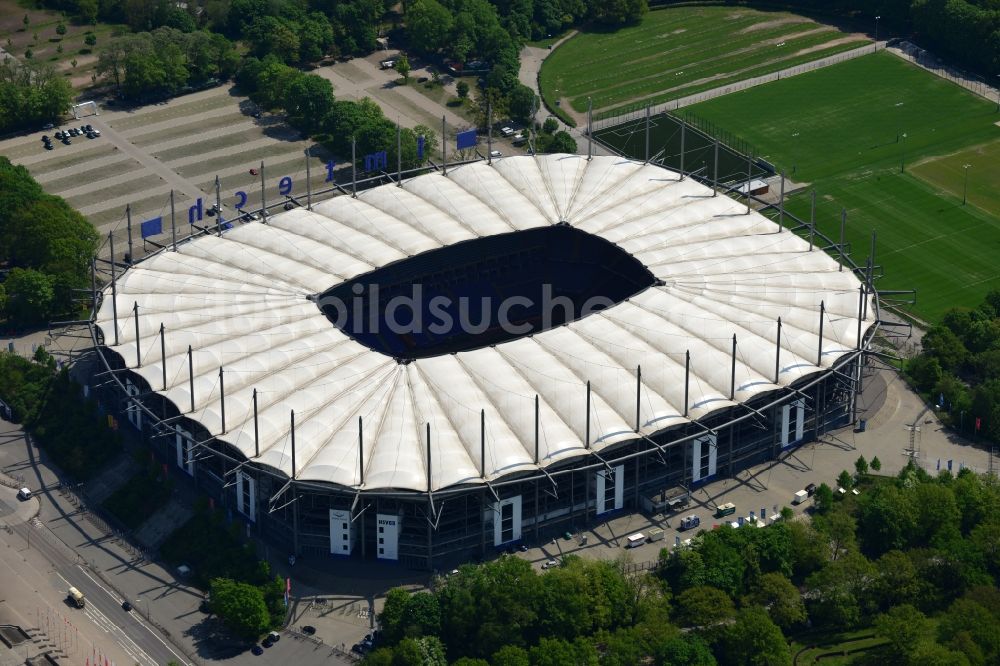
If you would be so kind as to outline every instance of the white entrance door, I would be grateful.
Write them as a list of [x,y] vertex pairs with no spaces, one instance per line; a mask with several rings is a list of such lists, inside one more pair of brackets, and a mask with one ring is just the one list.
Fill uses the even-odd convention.
[[[133,400],[129,400],[126,410],[128,421],[137,429],[141,430],[142,426],[142,413],[137,403]],[[126,391],[129,396],[138,396],[140,392],[138,387],[133,384],[130,380],[126,379]]]
[[596,513],[600,514],[610,511],[621,509],[623,505],[624,475],[624,464],[612,468],[612,474],[605,470],[601,470],[595,473],[596,497]]
[[237,472],[237,481],[236,485],[237,493],[237,510],[251,522],[255,522],[256,518],[256,480],[239,469]]
[[396,515],[379,513],[377,516],[377,559],[398,560],[398,548],[399,534],[401,526],[401,517]]
[[494,545],[497,546],[521,539],[521,523],[522,517],[521,495],[512,497],[502,500],[493,504],[494,516]]
[[[804,437],[805,409],[805,402],[802,398],[788,405],[782,406],[781,439],[781,444],[783,448],[793,445],[802,441]],[[794,420],[794,439],[792,439],[793,432],[792,428],[793,418]]]
[[711,477],[716,474],[717,466],[717,439],[715,435],[706,435],[695,439],[692,443],[691,471],[692,475],[692,482],[697,482]]
[[193,449],[194,443],[189,432],[182,429],[178,429],[175,436],[176,444],[176,452],[177,466],[184,470],[189,475],[194,475],[194,453]]
[[339,510],[329,509],[330,533],[330,550],[331,554],[340,555],[349,555],[353,552],[354,538],[353,524],[351,520],[351,514],[349,510]]

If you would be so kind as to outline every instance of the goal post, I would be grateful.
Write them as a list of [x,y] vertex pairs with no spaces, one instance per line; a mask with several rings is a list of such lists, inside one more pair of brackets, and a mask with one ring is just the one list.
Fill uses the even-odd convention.
[[75,119],[79,119],[83,117],[94,115],[99,115],[99,109],[97,103],[94,101],[91,100],[72,105],[72,111]]

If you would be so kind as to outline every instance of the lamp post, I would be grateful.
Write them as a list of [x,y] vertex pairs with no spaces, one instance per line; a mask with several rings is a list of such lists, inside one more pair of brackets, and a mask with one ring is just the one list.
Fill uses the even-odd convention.
[[969,168],[973,165],[969,164],[963,165],[964,173],[963,198],[963,207],[967,202],[968,174]]
[[901,155],[900,173],[905,173],[905,140],[907,137],[907,133],[903,133],[900,135]]
[[880,19],[880,15],[876,15],[875,17],[875,51],[877,54],[878,44],[878,23]]

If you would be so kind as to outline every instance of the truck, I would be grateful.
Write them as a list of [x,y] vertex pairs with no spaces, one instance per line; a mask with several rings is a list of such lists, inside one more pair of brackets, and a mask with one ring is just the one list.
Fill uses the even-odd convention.
[[77,608],[85,608],[85,598],[83,593],[76,588],[71,586],[68,590],[67,599]]
[[664,536],[664,530],[659,528],[654,528],[649,531],[648,540],[650,543],[659,541],[663,540]]
[[639,532],[631,535],[627,537],[626,542],[626,548],[634,548],[639,546],[646,542],[646,537],[643,533]]
[[736,510],[735,504],[731,503],[725,503],[717,507],[715,515],[717,517],[723,517],[729,515],[733,515]]
[[807,491],[803,489],[795,492],[792,500],[792,504],[795,505],[801,504],[803,502],[807,499],[809,495]]
[[691,529],[697,528],[700,524],[700,518],[695,515],[690,515],[683,518],[682,519],[678,528],[679,531],[685,531]]

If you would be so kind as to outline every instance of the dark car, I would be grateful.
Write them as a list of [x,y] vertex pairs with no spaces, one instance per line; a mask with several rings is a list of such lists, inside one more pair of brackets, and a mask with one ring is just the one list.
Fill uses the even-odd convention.
[[255,644],[251,649],[251,653],[256,656],[259,656],[263,654],[264,650],[260,646]]
[[268,648],[272,647],[273,643],[273,642],[269,636],[264,638],[261,642],[261,644],[264,648]]
[[43,147],[47,150],[52,150],[54,149],[51,143],[45,143]]
[[49,141],[50,139],[48,135],[43,135],[41,138],[42,141],[45,142]]
[[804,489],[809,497],[813,496],[816,490],[816,485],[813,483],[809,483]]
[[309,625],[305,625],[300,628],[303,634],[311,636],[315,634],[316,630],[314,626]]
[[53,127],[55,126],[51,123],[46,123],[43,127],[43,129],[47,130],[55,128]]
[[71,141],[69,137],[65,136],[64,136],[62,140],[62,142],[66,145],[71,145]]
[[123,601],[121,605],[122,609],[127,612],[131,611],[132,609],[131,603],[127,601]]
[[54,134],[55,138],[58,139],[62,139],[63,137],[63,132],[61,131],[56,131]]

